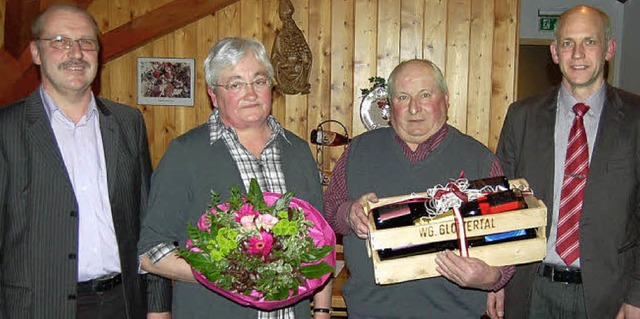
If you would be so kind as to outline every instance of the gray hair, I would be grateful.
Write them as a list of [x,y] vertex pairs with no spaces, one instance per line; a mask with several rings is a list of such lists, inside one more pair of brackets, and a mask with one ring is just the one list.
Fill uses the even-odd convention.
[[94,29],[96,37],[98,37],[100,33],[97,23],[93,17],[84,9],[76,6],[65,4],[57,4],[49,7],[44,11],[39,14],[34,20],[31,26],[32,39],[37,40],[42,36],[43,31],[43,26],[44,22],[49,15],[54,12],[61,11],[72,13],[76,13],[85,16],[91,23]]
[[585,5],[578,5],[562,13],[559,18],[558,22],[554,31],[554,43],[557,47],[558,43],[558,31],[564,20],[567,16],[576,11],[587,10],[593,11],[599,15],[602,20],[603,25],[604,29],[605,43],[608,43],[613,37],[613,32],[611,27],[611,23],[609,17],[606,13],[599,9],[591,6]]
[[267,72],[270,79],[274,78],[274,70],[263,44],[257,40],[235,37],[221,39],[217,44],[213,46],[204,62],[204,70],[207,87],[214,88],[222,72],[228,68],[234,66],[249,53],[253,53],[258,62],[264,67]]
[[436,64],[429,60],[425,59],[412,59],[410,60],[404,61],[397,65],[393,70],[389,76],[387,81],[388,85],[388,90],[389,100],[391,101],[396,91],[396,86],[395,79],[398,73],[408,66],[407,65],[411,63],[419,63],[423,65],[431,68],[436,84],[444,95],[448,94],[448,87],[446,81],[442,72]]

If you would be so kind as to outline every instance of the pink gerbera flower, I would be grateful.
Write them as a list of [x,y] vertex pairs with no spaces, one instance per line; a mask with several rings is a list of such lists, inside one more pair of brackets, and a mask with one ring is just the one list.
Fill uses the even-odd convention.
[[261,231],[260,236],[256,236],[249,239],[247,252],[250,254],[260,254],[264,257],[268,256],[273,246],[273,236],[269,233],[265,231]]

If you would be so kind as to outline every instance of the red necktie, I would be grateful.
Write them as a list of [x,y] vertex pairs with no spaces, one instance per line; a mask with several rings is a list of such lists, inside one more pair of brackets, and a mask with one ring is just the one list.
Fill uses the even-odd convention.
[[582,207],[589,165],[589,153],[587,140],[583,120],[584,114],[589,110],[588,106],[582,103],[578,103],[573,108],[575,116],[569,135],[566,157],[564,177],[561,192],[561,198],[558,221],[556,248],[557,252],[567,265],[571,264],[580,257],[579,240],[579,223]]

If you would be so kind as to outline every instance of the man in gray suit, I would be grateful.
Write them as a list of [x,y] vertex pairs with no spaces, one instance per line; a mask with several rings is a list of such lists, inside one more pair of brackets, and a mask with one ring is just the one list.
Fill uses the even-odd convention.
[[[640,318],[640,231],[640,97],[612,87],[605,82],[604,75],[605,64],[615,56],[616,42],[612,37],[609,19],[601,10],[587,6],[577,6],[562,14],[558,23],[555,38],[550,47],[553,60],[560,67],[563,77],[561,85],[544,93],[515,103],[509,108],[499,142],[497,152],[506,174],[511,178],[526,178],[536,196],[544,201],[548,208],[547,239],[547,254],[543,262],[519,267],[506,289],[505,311],[508,319],[529,318]],[[582,156],[581,173],[575,174],[570,163]],[[558,218],[565,215],[564,211],[575,214],[574,228],[564,227],[571,218]],[[586,148],[589,154],[579,156]]]
[[53,6],[37,18],[32,27],[33,37],[30,46],[33,62],[40,67],[42,86],[25,99],[0,109],[0,318],[145,318],[147,314],[147,287],[149,292],[149,317],[170,317],[170,282],[156,277],[146,283],[140,274],[136,246],[139,235],[141,214],[146,203],[151,168],[145,126],[140,112],[132,108],[95,97],[90,88],[98,69],[98,27],[87,11],[71,6]]

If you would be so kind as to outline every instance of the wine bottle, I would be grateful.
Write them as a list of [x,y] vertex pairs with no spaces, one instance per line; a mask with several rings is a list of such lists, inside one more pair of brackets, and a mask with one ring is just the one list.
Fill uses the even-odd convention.
[[493,214],[502,212],[527,208],[527,204],[522,196],[509,189],[509,190],[492,193],[488,194],[473,201],[462,203],[460,207],[460,211],[463,217]]
[[[414,225],[423,217],[427,218],[429,214],[426,207],[426,199],[414,199],[400,203],[382,206],[372,210],[376,229],[386,229],[390,228]],[[488,194],[476,200],[463,203],[460,207],[460,212],[463,217],[470,217],[498,213],[511,210],[523,209],[528,207],[523,197],[518,195],[512,190],[505,191]]]
[[312,129],[310,136],[310,140],[312,144],[327,146],[339,146],[349,144],[350,140],[347,136],[334,132],[326,130]]
[[[447,249],[452,250],[458,248],[456,239],[455,240],[447,241],[396,248],[390,248],[377,250],[379,256],[381,260],[386,260],[424,254],[439,252]],[[524,229],[520,231],[522,235],[489,241],[482,236],[467,238],[467,243],[469,247],[476,247],[526,239],[535,238],[536,236],[536,229]]]
[[416,220],[418,220],[422,217],[426,217],[428,213],[425,206],[425,199],[414,199],[405,202],[378,207],[373,209],[372,211],[377,230],[378,229],[385,229],[404,226],[414,225]]
[[497,177],[492,177],[480,179],[473,180],[469,181],[468,189],[472,189],[479,190],[487,186],[491,186],[494,190],[499,187],[504,188],[501,190],[505,190],[510,189],[509,181],[505,176],[495,176]]

